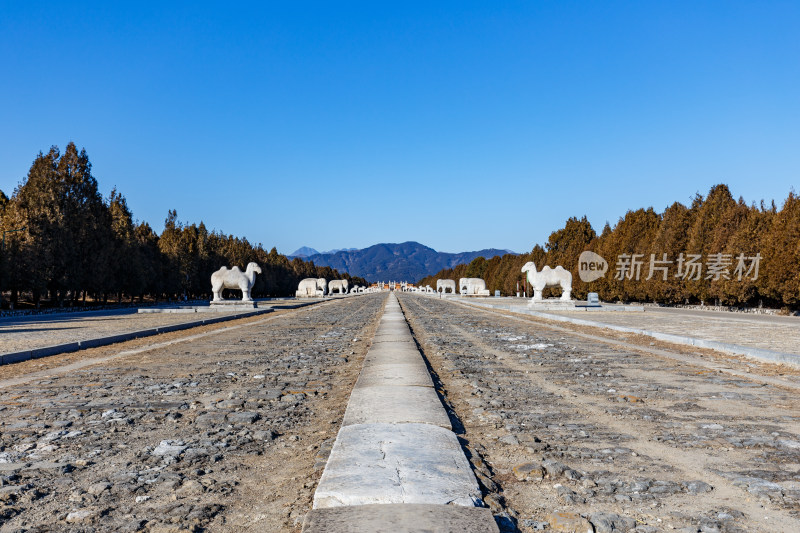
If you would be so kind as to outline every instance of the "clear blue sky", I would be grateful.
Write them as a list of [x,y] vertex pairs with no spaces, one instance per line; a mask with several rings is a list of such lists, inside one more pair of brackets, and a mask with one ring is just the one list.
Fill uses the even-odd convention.
[[73,142],[86,149],[105,196],[115,186],[126,196],[135,216],[161,230],[168,209],[177,209],[180,220],[199,223],[288,253],[304,244],[321,250],[414,240],[450,253],[495,246],[525,252],[572,216],[586,215],[598,231],[630,209],[651,205],[659,211],[723,181],[748,201],[783,200],[800,175],[800,2],[635,2],[394,2],[255,2],[251,4],[191,2],[7,2],[0,3],[0,188],[10,195],[39,151]]

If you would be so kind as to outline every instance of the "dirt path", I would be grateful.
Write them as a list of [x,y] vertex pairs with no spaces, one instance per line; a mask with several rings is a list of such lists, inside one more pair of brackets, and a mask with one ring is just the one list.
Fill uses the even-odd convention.
[[[368,345],[386,296],[378,294],[334,301],[304,309],[280,312],[240,324],[205,331],[133,342],[40,361],[47,369],[32,365],[3,370],[4,385],[0,390],[0,531],[299,531],[314,489]],[[25,370],[38,372],[33,376],[20,376]]]
[[570,330],[430,298],[401,294],[401,302],[429,361],[441,380],[447,399],[463,424],[463,442],[488,464],[492,479],[483,483],[488,493],[495,494],[496,516],[504,510],[522,531],[536,531],[546,526],[559,527],[555,511],[565,512],[570,519],[591,521],[596,531],[800,531],[800,403],[797,399],[798,380],[791,374],[775,378],[775,367],[742,366],[667,346],[633,348],[622,341]]

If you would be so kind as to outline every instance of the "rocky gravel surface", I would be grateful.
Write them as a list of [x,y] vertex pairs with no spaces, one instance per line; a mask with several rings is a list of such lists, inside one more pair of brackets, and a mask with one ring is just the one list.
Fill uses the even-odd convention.
[[[800,532],[800,377],[790,369],[775,379],[775,368],[731,361],[730,370],[710,369],[701,352],[667,358],[636,344],[610,343],[551,326],[532,317],[521,318],[419,295],[397,294],[438,382],[438,387],[454,418],[455,426],[485,492],[485,499],[505,531],[661,532]],[[769,335],[769,327],[762,327],[760,335]]]
[[125,348],[126,343],[91,351],[100,363],[75,370],[52,365],[27,383],[12,379],[0,380],[0,532],[86,531],[299,531],[342,418],[351,389],[385,301],[385,293],[338,300],[249,322],[235,331],[224,329],[204,337],[110,360],[108,356]]

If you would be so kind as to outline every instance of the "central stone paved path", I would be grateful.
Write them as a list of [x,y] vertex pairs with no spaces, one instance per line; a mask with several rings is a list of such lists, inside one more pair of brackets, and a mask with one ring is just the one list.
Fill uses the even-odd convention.
[[399,300],[415,336],[443,388],[445,400],[463,426],[457,430],[484,490],[484,500],[498,517],[508,513],[507,530],[653,533],[658,531],[703,532],[800,532],[800,379],[796,370],[781,369],[782,376],[766,365],[746,366],[736,359],[715,358],[716,371],[706,367],[708,354],[695,353],[683,346],[679,358],[646,351],[650,346],[614,344],[562,328],[554,329],[537,319],[513,317],[444,300],[412,294],[399,294]]
[[304,529],[306,533],[351,531],[366,532],[400,532],[415,531],[460,532],[465,531],[486,532],[499,531],[489,509],[476,507],[482,505],[480,489],[435,390],[425,362],[417,348],[396,298],[392,295],[389,299],[355,387],[352,391],[343,422],[314,496],[314,509],[308,516]]

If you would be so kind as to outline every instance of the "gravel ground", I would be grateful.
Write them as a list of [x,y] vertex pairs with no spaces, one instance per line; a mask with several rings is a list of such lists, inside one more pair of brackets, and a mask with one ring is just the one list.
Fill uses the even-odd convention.
[[638,347],[630,337],[614,343],[585,335],[586,328],[555,328],[533,317],[517,318],[440,299],[397,294],[415,334],[440,382],[439,387],[456,418],[457,430],[496,517],[506,530],[625,532],[679,531],[683,532],[800,531],[800,378],[794,370],[724,358],[679,347],[652,349],[647,341]]
[[[245,320],[240,328],[204,328],[204,334],[182,343],[178,333],[153,338],[148,342],[160,346],[134,355],[118,356],[128,346],[148,346],[143,340],[86,351],[79,360],[74,353],[63,361],[98,360],[96,366],[55,366],[59,357],[48,358],[48,363],[9,365],[0,372],[0,497],[0,531],[140,531],[163,532],[196,531],[299,531],[342,417],[366,350],[387,295],[375,294],[333,301],[308,308]],[[171,338],[177,342],[164,346],[163,338]],[[177,318],[167,315],[155,315],[158,320]]]

